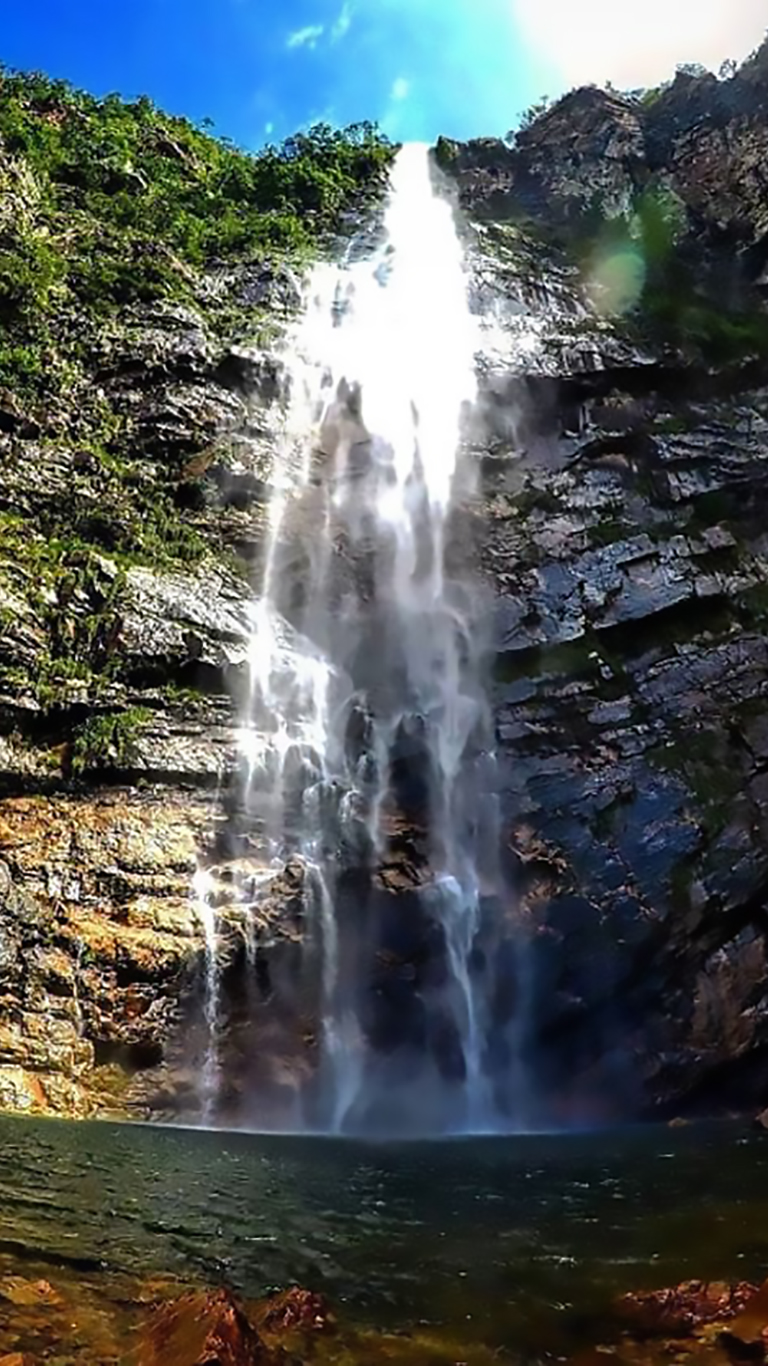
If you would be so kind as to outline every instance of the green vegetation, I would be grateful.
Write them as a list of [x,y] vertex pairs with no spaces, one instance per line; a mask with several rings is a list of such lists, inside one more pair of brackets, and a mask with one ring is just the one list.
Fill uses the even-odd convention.
[[548,514],[555,514],[561,510],[561,503],[557,496],[548,489],[530,485],[513,496],[511,500],[518,516],[524,519],[537,512]]
[[54,397],[71,387],[91,360],[98,324],[128,305],[159,300],[189,301],[195,293],[196,271],[210,263],[263,254],[315,255],[380,189],[394,148],[367,122],[339,131],[323,124],[251,156],[185,120],[162,114],[147,97],[128,104],[115,94],[101,100],[38,73],[23,74],[0,69],[0,383],[28,399]]
[[[75,734],[70,771],[127,762],[143,714],[135,708],[118,714],[120,673],[118,645],[127,567],[140,562],[162,568],[189,566],[214,551],[220,563],[235,558],[219,541],[219,523],[207,513],[194,462],[214,437],[216,412],[174,406],[175,372],[165,364],[161,338],[156,360],[141,306],[152,305],[154,325],[165,309],[182,310],[215,347],[247,323],[249,340],[272,340],[279,322],[269,310],[242,304],[221,282],[239,262],[274,268],[289,262],[300,273],[309,261],[331,250],[382,192],[394,148],[371,124],[359,124],[340,132],[322,124],[252,156],[182,118],[165,116],[146,97],[129,103],[112,94],[101,100],[40,74],[0,69],[0,401],[5,429],[17,432],[2,454],[8,480],[0,514],[0,581],[13,601],[23,601],[45,648],[0,650],[1,685],[36,698],[45,727],[64,727],[94,704],[101,710]],[[0,634],[26,630],[14,606],[0,608]],[[127,354],[128,377],[119,369]]]
[[136,742],[142,728],[151,719],[152,713],[148,708],[135,707],[112,714],[91,716],[74,734],[71,761],[71,772],[78,777],[88,769],[122,768],[129,767],[135,758]]
[[656,768],[681,781],[694,799],[696,820],[704,833],[710,838],[716,837],[733,817],[734,804],[743,792],[745,780],[742,762],[730,736],[723,731],[702,729],[679,730],[672,741],[647,752],[648,761]]
[[674,283],[670,277],[666,287],[655,286],[647,289],[642,300],[644,323],[653,327],[658,335],[685,351],[696,351],[708,364],[719,365],[737,364],[768,354],[768,313],[758,305],[730,309],[698,292],[692,279],[677,264],[678,278]]
[[438,139],[434,151],[435,160],[442,169],[449,173],[454,169],[459,158],[460,144],[456,141],[441,135]]
[[[768,353],[768,314],[759,298],[745,289],[732,299],[716,298],[699,266],[687,261],[683,247],[689,228],[687,212],[682,201],[669,189],[653,184],[636,196],[631,211],[606,219],[597,203],[571,248],[589,285],[603,285],[603,294],[594,296],[607,313],[624,313],[640,339],[662,342],[705,364],[720,366],[736,365]],[[616,288],[615,274],[626,288]]]
[[517,128],[510,129],[505,137],[505,141],[513,147],[516,143],[519,133],[528,129],[548,112],[553,106],[555,101],[549,95],[543,95],[520,115]]
[[639,529],[629,526],[621,520],[608,518],[595,523],[587,528],[587,537],[591,547],[597,549],[603,548],[627,539],[634,534],[638,534]]
[[0,512],[0,575],[21,591],[45,633],[46,651],[37,661],[34,677],[9,677],[7,669],[0,668],[3,683],[31,688],[46,714],[70,703],[74,692],[92,694],[108,681],[115,666],[114,639],[119,619],[119,605],[125,582],[124,572],[112,562],[105,560],[92,546],[74,536],[65,537],[34,534],[22,517]]
[[[165,395],[175,376],[143,350],[140,306],[185,308],[214,345],[247,324],[249,341],[273,341],[278,322],[269,311],[242,304],[220,284],[222,270],[250,260],[273,268],[287,261],[302,271],[309,260],[330,251],[382,192],[394,147],[368,122],[339,131],[322,124],[252,156],[184,119],[164,115],[146,97],[130,103],[113,94],[100,100],[39,73],[24,74],[0,68],[0,405],[9,428],[35,441],[34,451],[25,441],[18,487],[31,491],[27,518],[0,511],[0,567],[15,583],[45,628],[51,646],[31,685],[46,711],[65,704],[77,687],[109,675],[110,635],[127,565],[176,566],[198,562],[209,552],[228,558],[204,516],[204,498],[187,466],[211,438],[217,417],[179,414],[180,440],[175,443],[173,403]],[[132,350],[132,328],[137,327],[136,364],[147,373],[113,382],[112,357]],[[46,494],[47,462],[62,472],[60,496]],[[133,399],[148,395],[150,417],[142,422]],[[171,437],[163,437],[165,407],[171,407]],[[18,453],[12,447],[6,459],[12,472]],[[105,555],[118,572],[106,577]],[[5,508],[16,503],[13,481]]]

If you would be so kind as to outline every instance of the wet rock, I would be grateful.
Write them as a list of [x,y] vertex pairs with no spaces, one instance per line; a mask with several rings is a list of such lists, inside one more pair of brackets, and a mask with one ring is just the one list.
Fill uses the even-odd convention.
[[720,1335],[719,1340],[733,1358],[749,1360],[762,1360],[765,1356],[768,1339],[768,1285],[764,1285],[745,1304]]
[[335,1320],[326,1301],[323,1296],[298,1287],[293,1287],[269,1298],[254,1317],[261,1331],[271,1334],[299,1332],[306,1333],[326,1332],[334,1328]]
[[17,1308],[35,1309],[47,1306],[60,1306],[63,1302],[62,1298],[46,1280],[30,1281],[17,1276],[11,1276],[0,1282],[0,1298]]
[[261,262],[245,262],[215,271],[214,277],[217,288],[223,288],[236,299],[237,303],[245,308],[266,307],[275,310],[280,310],[289,315],[300,307],[302,299],[301,282],[287,263],[266,260]]
[[443,140],[437,150],[443,167],[458,178],[465,206],[478,217],[496,219],[523,216],[564,227],[587,221],[596,208],[607,217],[629,210],[636,192],[646,187],[651,176],[660,174],[680,206],[732,233],[741,247],[758,244],[765,229],[765,212],[758,187],[762,184],[760,167],[768,132],[765,104],[753,73],[764,58],[757,57],[728,82],[719,83],[711,73],[679,73],[655,101],[645,102],[592,86],[571,92],[515,136],[513,147],[487,138],[461,144]]
[[211,361],[212,349],[202,313],[195,308],[174,304],[155,303],[133,308],[122,318],[122,325],[109,340],[102,362],[101,379],[140,379],[144,384],[171,376],[199,381],[206,375]]
[[[0,1100],[6,1109],[50,1111],[81,1115],[102,1107],[119,1111],[131,1103],[125,1089],[133,1077],[162,1056],[179,1025],[179,998],[190,975],[195,973],[202,941],[189,893],[199,845],[213,817],[211,798],[111,791],[98,797],[6,799],[0,803],[0,839],[7,862],[0,866],[0,960],[5,966],[0,985]],[[116,1061],[124,1063],[123,1080],[116,1094],[110,1065]]]
[[141,1342],[132,1359],[136,1366],[167,1366],[171,1362],[176,1366],[261,1366],[276,1362],[277,1358],[263,1343],[238,1300],[225,1289],[215,1292],[194,1292],[155,1309],[141,1335]]
[[708,1325],[736,1319],[757,1294],[757,1286],[746,1282],[733,1285],[722,1282],[705,1282],[693,1280],[668,1289],[632,1293],[622,1297],[617,1303],[617,1313],[635,1335],[651,1337],[689,1337]]
[[0,432],[14,433],[23,439],[33,439],[40,434],[39,424],[31,417],[24,412],[16,396],[6,389],[0,387]]
[[247,609],[250,596],[245,585],[212,570],[198,574],[160,573],[146,569],[132,569],[127,575],[127,596],[120,627],[120,645],[127,671],[144,678],[157,676],[162,682],[173,676],[217,680],[227,667],[242,666],[246,660],[249,636]]

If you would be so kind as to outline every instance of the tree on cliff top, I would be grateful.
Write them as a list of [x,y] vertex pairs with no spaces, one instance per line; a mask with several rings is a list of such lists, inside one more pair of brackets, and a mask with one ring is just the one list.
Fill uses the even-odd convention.
[[127,304],[165,298],[188,299],[196,266],[250,255],[279,252],[305,257],[316,254],[342,228],[351,210],[363,208],[382,188],[394,148],[372,123],[359,123],[341,131],[322,124],[252,155],[182,118],[163,114],[147,96],[128,103],[114,93],[99,99],[43,74],[0,69],[0,385],[33,392],[51,388],[52,354],[60,358],[87,339],[89,321]]

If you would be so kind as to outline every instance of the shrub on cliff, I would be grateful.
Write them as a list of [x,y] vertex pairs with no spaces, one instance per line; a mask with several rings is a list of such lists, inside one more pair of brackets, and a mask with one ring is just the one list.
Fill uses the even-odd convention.
[[194,270],[212,261],[267,252],[313,255],[339,230],[351,210],[365,205],[380,189],[394,148],[369,122],[338,130],[322,124],[252,156],[182,118],[162,114],[146,96],[129,103],[114,94],[100,100],[41,74],[0,70],[0,383],[24,392],[55,390],[62,377],[62,360],[77,358],[88,341],[88,321],[134,302],[188,297],[194,284]]

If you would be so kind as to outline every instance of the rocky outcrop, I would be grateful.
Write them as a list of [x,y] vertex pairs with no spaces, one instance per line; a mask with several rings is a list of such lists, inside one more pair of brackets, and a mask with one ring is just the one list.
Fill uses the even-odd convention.
[[[206,1044],[201,1021],[205,950],[193,886],[199,856],[216,857],[217,832],[227,821],[216,794],[236,763],[236,709],[247,682],[249,581],[242,556],[257,553],[276,412],[257,402],[263,387],[272,399],[279,390],[279,365],[262,350],[221,342],[209,322],[211,296],[229,299],[228,308],[267,303],[279,328],[299,288],[292,276],[258,263],[222,269],[200,279],[200,307],[137,306],[101,337],[98,382],[121,427],[112,452],[78,447],[66,428],[66,412],[54,412],[42,445],[38,426],[6,423],[0,489],[0,736],[0,1103],[5,1108],[75,1115],[197,1111],[197,1076]],[[274,897],[264,912],[264,924],[287,908]],[[235,895],[231,886],[220,897],[222,914]]]
[[[766,50],[731,81],[682,74],[651,101],[595,90],[575,91],[519,135],[513,148],[485,142],[439,149],[475,222],[467,237],[486,340],[481,413],[482,566],[496,603],[496,708],[502,800],[525,948],[520,964],[526,1000],[523,1047],[538,1114],[558,1118],[716,1109],[763,1101],[768,1087],[764,766],[768,648],[763,498],[768,466],[763,308],[759,288],[764,193],[758,186],[768,115],[751,82]],[[592,286],[596,245],[610,239],[649,252],[647,238],[622,238],[615,225],[630,222],[655,184],[674,196],[684,216],[674,242],[667,238],[665,280],[699,263],[696,309],[739,317],[743,333],[717,359],[703,328],[697,337],[661,327],[652,288],[608,315]]]
[[134,1357],[135,1366],[162,1366],[163,1362],[172,1361],[181,1366],[201,1366],[215,1361],[220,1366],[263,1366],[278,1362],[280,1357],[269,1351],[249,1321],[243,1309],[227,1291],[223,1290],[212,1294],[192,1293],[156,1310],[143,1333],[143,1340]]
[[436,151],[442,167],[458,178],[464,205],[476,217],[505,221],[535,220],[551,235],[563,230],[599,229],[608,218],[633,210],[638,194],[656,187],[674,195],[689,214],[697,231],[742,251],[751,248],[750,262],[758,262],[768,224],[766,217],[765,153],[768,130],[765,85],[766,46],[728,80],[680,70],[674,80],[656,90],[631,96],[595,87],[576,89],[543,113],[507,143],[485,138],[462,145],[443,138]]
[[[479,477],[455,514],[449,555],[476,550],[494,625],[494,698],[503,850],[501,886],[483,890],[482,926],[471,964],[489,1007],[488,1064],[510,1122],[720,1110],[768,1100],[768,578],[763,505],[768,473],[768,316],[765,312],[767,113],[764,48],[731,79],[683,74],[649,98],[590,89],[567,96],[508,144],[440,142],[436,155],[462,200],[472,299],[481,327],[480,398],[467,428],[466,463]],[[184,299],[128,304],[89,340],[90,403],[103,425],[84,440],[73,404],[42,408],[0,392],[0,1100],[7,1109],[196,1118],[210,1049],[225,1063],[220,1118],[288,1123],[317,1070],[321,990],[300,862],[271,869],[242,801],[235,725],[249,686],[248,627],[251,570],[261,554],[284,392],[278,340],[301,295],[292,267],[267,258],[191,272]],[[382,1059],[413,1040],[432,1053],[442,1078],[461,1081],[455,1038],[437,1010],[447,947],[419,900],[427,863],[423,815],[406,797],[418,787],[413,737],[404,736],[402,794],[385,814],[388,854],[371,870],[365,845],[339,849],[339,915],[360,987],[362,1028]],[[218,927],[216,1037],[204,1019],[207,953],[194,887],[199,862],[208,872],[207,906]],[[338,573],[346,586],[364,574],[339,542]],[[289,613],[292,542],[285,547],[286,617]],[[316,488],[295,516],[312,521]]]
[[210,828],[213,809],[204,795],[114,789],[98,793],[6,798],[0,803],[0,838],[4,859],[0,872],[0,939],[4,964],[0,1042],[0,1090],[5,1108],[87,1114],[97,1107],[120,1112],[129,1102],[130,1079],[160,1061],[185,990],[194,991],[193,970],[201,950],[200,933],[192,914],[190,888],[198,848]]

